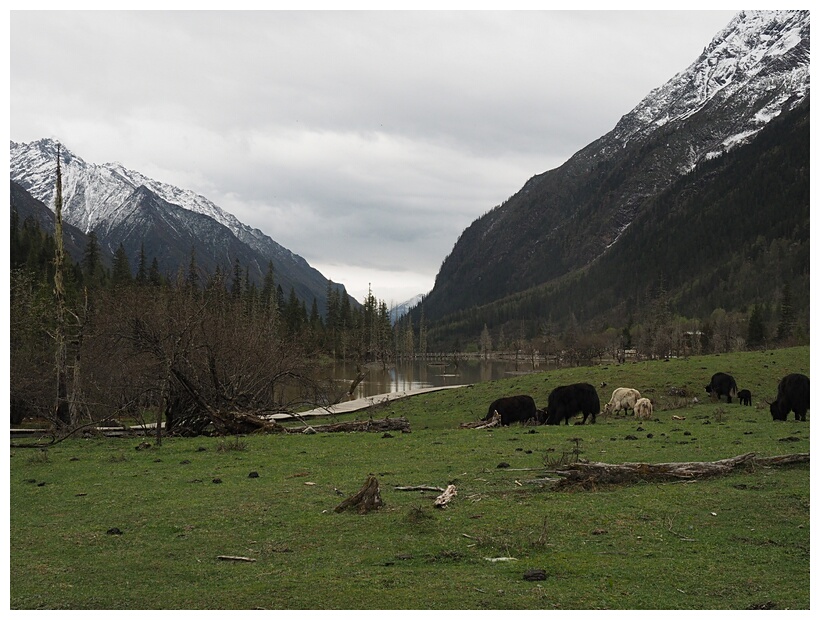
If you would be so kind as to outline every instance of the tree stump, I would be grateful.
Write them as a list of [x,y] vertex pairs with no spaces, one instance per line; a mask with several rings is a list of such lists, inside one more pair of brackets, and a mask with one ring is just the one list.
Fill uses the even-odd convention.
[[359,514],[364,514],[372,510],[377,509],[384,505],[380,495],[379,483],[375,476],[369,476],[367,480],[360,490],[354,495],[345,500],[335,508],[335,512],[339,513],[349,508],[356,507]]

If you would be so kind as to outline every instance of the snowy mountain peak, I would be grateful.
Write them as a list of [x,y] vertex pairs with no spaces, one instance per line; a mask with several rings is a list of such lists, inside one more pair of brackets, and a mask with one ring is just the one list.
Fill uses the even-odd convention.
[[[638,137],[644,137],[666,124],[683,122],[696,115],[707,106],[715,103],[735,108],[745,107],[751,113],[736,119],[734,131],[711,149],[708,156],[714,156],[746,141],[782,111],[794,107],[809,94],[809,11],[744,11],[737,14],[726,27],[717,34],[697,60],[662,86],[653,90],[635,109],[621,119],[613,133],[623,146]],[[754,100],[761,101],[759,106],[745,105]]]
[[197,253],[203,267],[215,268],[218,264],[224,273],[231,270],[236,259],[250,270],[253,279],[262,279],[270,262],[285,290],[293,285],[298,296],[310,304],[315,297],[324,310],[327,279],[298,255],[283,247],[259,230],[246,225],[202,195],[152,179],[117,162],[102,164],[88,163],[54,139],[46,138],[28,143],[10,142],[10,177],[32,196],[53,211],[56,186],[56,161],[59,144],[61,161],[64,221],[87,233],[96,231],[101,243],[113,251],[121,241],[132,254],[140,251],[140,240],[151,245],[165,267],[173,271],[180,260],[189,261],[193,245],[199,247]]

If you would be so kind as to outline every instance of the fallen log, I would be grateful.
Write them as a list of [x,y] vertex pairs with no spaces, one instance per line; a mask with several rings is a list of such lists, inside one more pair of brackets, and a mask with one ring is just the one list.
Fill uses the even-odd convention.
[[356,507],[359,514],[364,514],[372,510],[377,509],[384,505],[380,495],[379,483],[375,476],[369,476],[363,486],[357,493],[340,503],[333,511],[339,513],[349,508]]
[[[395,418],[373,419],[361,421],[342,422],[323,425],[314,425],[309,427],[310,429],[309,433],[328,432],[382,432],[391,431],[410,432],[410,423],[405,417]],[[299,428],[286,428],[285,432],[293,434],[298,434],[305,433],[307,429]]]
[[796,454],[782,455],[770,457],[756,457],[754,460],[754,464],[764,466],[776,466],[800,463],[806,463],[810,461],[809,453],[798,453]]
[[273,421],[267,420],[255,414],[243,412],[230,411],[220,412],[218,418],[214,418],[215,425],[222,431],[221,434],[230,434],[232,435],[250,433],[280,433],[284,431],[284,427],[278,423]]
[[543,479],[544,483],[554,483],[553,488],[557,490],[564,488],[575,487],[591,488],[600,484],[625,484],[644,481],[694,480],[728,474],[740,466],[754,465],[767,467],[809,462],[809,453],[757,458],[754,452],[729,458],[711,462],[679,462],[651,464],[647,463],[634,463],[612,464],[597,462],[579,462],[570,464],[550,472],[561,477],[556,483],[554,479]]

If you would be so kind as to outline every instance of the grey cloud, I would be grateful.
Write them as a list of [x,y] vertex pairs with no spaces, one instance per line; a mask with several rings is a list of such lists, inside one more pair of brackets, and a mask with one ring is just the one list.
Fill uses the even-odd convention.
[[118,161],[159,180],[197,191],[313,263],[347,265],[353,274],[371,268],[389,272],[413,263],[431,284],[441,262],[468,223],[516,192],[529,177],[555,167],[608,130],[652,89],[687,67],[732,16],[732,12],[548,11],[525,12],[215,11],[189,12],[11,11],[10,84],[11,139],[21,141],[54,136],[90,162]]

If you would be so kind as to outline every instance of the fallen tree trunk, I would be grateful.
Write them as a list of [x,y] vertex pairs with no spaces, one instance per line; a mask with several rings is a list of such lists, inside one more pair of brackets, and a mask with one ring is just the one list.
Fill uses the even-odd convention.
[[[410,432],[410,425],[408,420],[403,417],[398,418],[387,418],[375,420],[356,421],[335,423],[332,424],[309,426],[310,432],[382,432],[391,431]],[[303,433],[307,430],[303,428],[287,428],[285,432],[293,434],[299,434]]]
[[581,462],[570,464],[560,469],[549,472],[561,477],[557,479],[542,479],[543,484],[549,484],[556,490],[573,487],[591,488],[600,484],[626,484],[641,481],[693,480],[728,474],[740,466],[751,465],[768,467],[810,462],[808,453],[759,458],[753,453],[746,454],[711,462],[689,462],[652,464],[646,463],[634,463],[612,464],[597,462]]
[[241,434],[257,432],[262,433],[280,433],[284,431],[284,427],[276,422],[267,420],[257,415],[250,413],[230,411],[221,412],[216,416],[212,418],[215,426],[221,434]]

